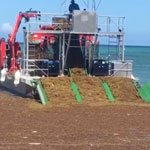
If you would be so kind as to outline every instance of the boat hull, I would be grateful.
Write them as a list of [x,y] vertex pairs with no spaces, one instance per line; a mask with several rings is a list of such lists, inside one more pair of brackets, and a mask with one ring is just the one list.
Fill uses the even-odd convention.
[[24,97],[31,97],[29,98],[33,97],[32,91],[33,93],[33,87],[30,86],[23,82],[21,82],[17,85],[14,85],[14,80],[12,79],[7,79],[3,82],[0,82],[0,89],[2,89],[14,94],[17,95]]

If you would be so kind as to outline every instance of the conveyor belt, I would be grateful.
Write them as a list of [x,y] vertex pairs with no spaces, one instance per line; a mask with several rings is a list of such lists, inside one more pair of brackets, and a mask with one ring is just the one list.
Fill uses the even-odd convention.
[[[67,59],[66,63],[68,68],[77,68],[75,67],[80,68],[84,68],[84,60],[80,45],[79,40],[79,35],[78,35],[72,34],[74,35],[71,35],[70,45],[69,47]],[[68,40],[68,35],[66,35],[66,40]]]

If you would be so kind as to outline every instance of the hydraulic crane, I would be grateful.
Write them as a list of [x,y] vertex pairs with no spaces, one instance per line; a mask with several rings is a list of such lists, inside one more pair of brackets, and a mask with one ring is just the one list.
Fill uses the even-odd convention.
[[10,70],[11,71],[18,69],[19,69],[16,65],[16,61],[17,53],[19,50],[19,46],[15,40],[16,40],[16,36],[22,20],[24,17],[26,22],[29,21],[30,18],[34,17],[38,17],[40,14],[36,11],[28,11],[24,13],[20,12],[17,17],[15,25],[12,32],[9,37],[8,39],[8,43],[10,48],[11,53],[12,53],[11,57],[11,61]]
[[6,53],[6,44],[4,39],[2,37],[0,44],[0,50],[1,54],[0,59],[0,67],[2,68],[1,73],[1,81],[4,81],[5,79],[6,73],[9,72],[11,74],[17,73],[17,76],[20,76],[19,70],[20,68],[18,61],[18,56],[19,56],[21,51],[19,42],[16,42],[16,36],[20,26],[22,19],[24,18],[26,22],[28,22],[30,18],[35,18],[40,16],[40,13],[36,11],[28,11],[24,12],[20,12],[17,17],[16,21],[11,34],[10,33],[7,41],[8,49]]

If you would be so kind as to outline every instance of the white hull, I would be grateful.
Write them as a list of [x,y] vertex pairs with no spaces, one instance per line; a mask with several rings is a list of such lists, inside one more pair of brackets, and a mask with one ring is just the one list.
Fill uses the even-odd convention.
[[14,85],[14,80],[13,79],[9,79],[5,78],[7,79],[3,82],[0,82],[0,88],[6,89],[8,91],[17,95],[19,95],[25,97],[32,97],[32,92],[33,88],[25,83],[24,82],[20,82],[18,85]]

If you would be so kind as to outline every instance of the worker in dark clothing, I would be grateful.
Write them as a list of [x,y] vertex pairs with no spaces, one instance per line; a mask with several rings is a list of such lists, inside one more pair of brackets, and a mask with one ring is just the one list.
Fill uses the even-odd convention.
[[69,6],[69,12],[70,12],[68,20],[69,20],[69,23],[72,18],[72,14],[74,10],[80,10],[79,5],[77,3],[76,4],[74,0],[71,0],[71,4]]
[[44,52],[48,51],[48,40],[47,36],[45,36],[42,47],[42,51]]
[[74,10],[80,10],[79,6],[76,2],[75,4],[75,0],[71,0],[71,4],[69,6],[69,12],[72,13],[73,13]]

